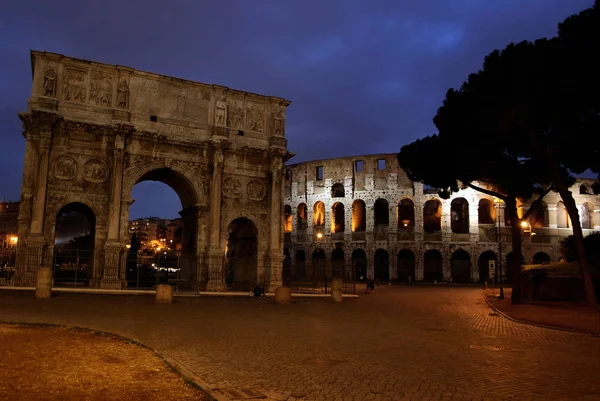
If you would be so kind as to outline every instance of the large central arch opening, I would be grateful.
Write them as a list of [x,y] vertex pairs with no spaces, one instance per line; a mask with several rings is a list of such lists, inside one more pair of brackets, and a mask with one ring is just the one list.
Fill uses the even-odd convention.
[[225,280],[228,288],[237,291],[248,291],[254,288],[257,283],[258,232],[254,223],[250,220],[246,218],[237,218],[230,223],[228,227],[228,238],[226,246],[226,269]]
[[169,168],[160,168],[145,173],[137,181],[132,190],[132,198],[136,200],[130,208],[126,265],[126,278],[129,288],[152,288],[161,283],[171,283],[177,291],[195,290],[197,285],[197,208],[198,200],[194,189],[187,177]]
[[94,274],[95,250],[95,234],[96,218],[92,210],[86,204],[75,202],[63,206],[57,214],[54,236],[53,269],[54,286],[88,286]]

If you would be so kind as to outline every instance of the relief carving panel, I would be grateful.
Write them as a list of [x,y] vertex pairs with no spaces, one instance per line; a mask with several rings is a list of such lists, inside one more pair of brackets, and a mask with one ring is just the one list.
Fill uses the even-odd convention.
[[113,85],[112,76],[98,72],[93,72],[90,87],[90,92],[89,103],[99,105],[99,106],[110,107],[112,103]]
[[265,196],[266,192],[266,188],[264,183],[260,180],[256,179],[252,179],[247,183],[246,190],[247,195],[249,199],[253,200],[258,201],[262,200]]
[[64,81],[62,93],[65,100],[71,102],[85,103],[86,95],[86,78],[87,74],[85,71],[68,68],[66,68],[64,75]]
[[61,156],[55,160],[53,164],[52,171],[54,177],[60,179],[66,180],[75,178],[77,173],[77,166],[76,161],[72,158],[68,156]]
[[226,197],[233,198],[240,198],[243,194],[242,189],[242,185],[239,179],[233,176],[229,176],[224,178],[222,186],[222,192]]
[[105,162],[99,159],[91,159],[86,162],[84,167],[83,176],[87,181],[94,182],[104,182],[108,177],[108,169]]
[[246,112],[246,129],[252,131],[261,132],[265,132],[265,109],[263,105],[249,103]]
[[227,105],[228,109],[227,120],[227,127],[240,130],[244,130],[244,121],[245,113],[244,108],[243,101],[233,99],[229,99]]

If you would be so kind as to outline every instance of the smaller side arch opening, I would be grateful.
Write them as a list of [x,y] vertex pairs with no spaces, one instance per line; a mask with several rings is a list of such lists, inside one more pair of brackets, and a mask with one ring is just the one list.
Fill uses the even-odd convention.
[[55,286],[89,286],[90,280],[94,274],[96,216],[90,207],[80,202],[73,202],[62,207],[57,214],[54,235],[54,248],[52,266]]
[[246,217],[234,219],[228,226],[228,238],[226,247],[227,251],[226,256],[226,282],[228,287],[237,291],[250,291],[257,283],[258,232],[254,223]]

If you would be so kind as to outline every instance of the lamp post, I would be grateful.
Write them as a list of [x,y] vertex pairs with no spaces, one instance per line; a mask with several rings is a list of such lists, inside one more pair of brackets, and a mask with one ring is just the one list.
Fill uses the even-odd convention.
[[533,233],[530,223],[526,222],[527,221],[522,221],[520,226],[524,229],[524,233],[528,233],[529,241],[528,248],[527,261],[530,265],[531,264],[533,263],[532,258],[532,238],[535,233]]
[[496,211],[497,232],[498,252],[498,259],[499,263],[496,264],[496,275],[498,278],[500,294],[499,295],[499,299],[504,299],[503,279],[502,270],[502,236],[500,222],[500,213],[499,215],[501,200],[497,198],[495,199]]

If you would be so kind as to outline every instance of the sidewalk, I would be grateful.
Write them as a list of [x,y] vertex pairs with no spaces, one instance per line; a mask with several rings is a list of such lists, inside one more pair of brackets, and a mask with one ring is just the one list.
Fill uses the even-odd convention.
[[497,298],[499,292],[497,288],[493,297],[491,288],[483,292],[492,306],[511,318],[519,321],[558,328],[597,334],[600,334],[600,317],[598,308],[587,306],[580,303],[570,302],[546,301],[537,301],[516,305],[511,304],[511,288],[504,289],[505,299],[501,300]]

